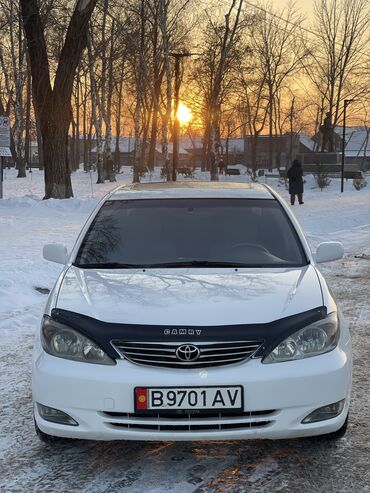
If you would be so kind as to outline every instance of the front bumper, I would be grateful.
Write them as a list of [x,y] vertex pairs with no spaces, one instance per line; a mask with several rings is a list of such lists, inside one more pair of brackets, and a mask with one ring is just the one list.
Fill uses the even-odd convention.
[[[41,352],[35,360],[33,370],[33,401],[61,410],[76,420],[80,425],[75,427],[51,423],[42,419],[35,404],[35,417],[38,427],[45,433],[56,436],[97,440],[168,440],[172,441],[250,439],[262,438],[277,439],[310,436],[334,432],[343,425],[348,411],[351,382],[351,352],[349,343],[343,348],[337,347],[334,351],[320,356],[299,361],[265,365],[258,359],[231,366],[198,370],[174,370],[140,366],[120,359],[115,366],[108,366],[80,363],[57,358]],[[159,417],[139,417],[134,415],[134,387],[157,387],[162,385],[166,387],[240,385],[244,387],[244,401],[245,412],[234,417],[224,416],[190,418],[186,416],[175,419]],[[342,413],[336,418],[311,424],[301,424],[302,419],[316,408],[346,399]]]

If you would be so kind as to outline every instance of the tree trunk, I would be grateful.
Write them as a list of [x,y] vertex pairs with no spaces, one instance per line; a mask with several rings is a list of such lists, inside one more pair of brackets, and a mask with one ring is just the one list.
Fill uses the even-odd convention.
[[172,181],[172,172],[168,150],[168,127],[171,119],[172,101],[172,78],[169,54],[169,45],[168,22],[168,2],[165,0],[161,0],[160,5],[160,26],[162,37],[162,43],[165,73],[166,79],[166,105],[164,113],[162,116],[162,153],[164,164],[163,166],[167,181]]
[[209,167],[209,163],[208,158],[210,146],[210,123],[208,119],[207,118],[203,139],[202,150],[202,154],[201,171],[204,172],[208,171]]
[[154,170],[155,162],[156,141],[157,137],[158,129],[158,112],[155,107],[153,110],[152,123],[151,129],[150,144],[149,148],[147,165],[149,170],[152,171]]
[[[60,121],[56,119],[52,122],[50,118],[48,128],[43,128],[43,149],[45,164],[45,199],[52,198],[64,198],[73,196],[68,159],[68,128],[66,124],[62,125]],[[53,161],[53,167],[47,164]]]
[[140,175],[139,171],[140,155],[141,148],[140,141],[140,119],[141,99],[138,91],[136,103],[135,113],[134,128],[135,133],[134,142],[134,153],[133,176],[133,183],[137,183],[140,182]]
[[91,89],[92,120],[95,126],[97,143],[96,147],[97,151],[97,157],[96,166],[98,175],[97,180],[97,185],[105,182],[105,174],[103,157],[102,114],[102,105],[100,101],[97,86],[96,77],[94,69],[94,60],[92,50],[92,44],[90,39],[88,39],[88,52],[89,66]]
[[80,71],[78,71],[77,76],[77,86],[76,109],[76,121],[75,144],[75,149],[74,160],[75,170],[78,170],[80,165],[80,84],[79,77]]
[[42,170],[44,169],[44,159],[43,144],[43,140],[40,126],[40,122],[36,110],[35,105],[34,107],[36,118],[36,131],[37,141],[38,155],[38,159],[39,169]]
[[72,116],[71,129],[71,134],[68,139],[69,147],[68,152],[69,150],[69,164],[72,172],[76,170],[75,157],[76,136],[76,126],[74,118]]
[[[111,182],[116,182],[116,179],[114,167],[114,163],[112,153],[112,131],[111,127],[112,113],[112,103],[114,84],[113,70],[114,52],[114,28],[115,24],[113,19],[111,29],[112,30],[110,42],[110,53],[108,63],[108,81],[107,104],[105,114],[106,118],[105,122],[106,126],[105,151],[105,157],[106,173],[107,179]],[[106,5],[108,9],[108,3],[106,0]]]
[[84,170],[85,172],[89,171],[88,158],[88,152],[87,131],[87,104],[86,83],[86,75],[85,77],[85,93],[83,101],[83,112],[82,116],[83,120],[83,164]]
[[250,141],[251,147],[251,161],[253,174],[255,174],[257,170],[257,153],[258,139],[258,135],[251,135]]
[[26,166],[30,167],[31,161],[31,138],[30,134],[31,126],[31,76],[28,58],[27,56],[27,75],[26,98],[26,111],[25,134],[25,157],[24,176],[26,176]]

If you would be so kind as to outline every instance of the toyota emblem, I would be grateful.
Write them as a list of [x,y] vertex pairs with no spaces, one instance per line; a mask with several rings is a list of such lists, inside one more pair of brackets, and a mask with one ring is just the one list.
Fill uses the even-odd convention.
[[176,353],[176,357],[181,361],[187,362],[191,362],[195,361],[199,358],[200,354],[200,352],[199,348],[194,345],[186,344],[187,345],[182,345],[177,348]]

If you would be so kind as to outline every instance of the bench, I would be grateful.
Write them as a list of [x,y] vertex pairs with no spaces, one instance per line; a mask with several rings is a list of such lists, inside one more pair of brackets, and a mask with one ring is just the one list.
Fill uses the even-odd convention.
[[226,168],[225,171],[225,175],[234,176],[240,175],[240,170],[235,168]]
[[194,169],[193,169],[189,167],[184,167],[178,167],[177,169],[177,173],[182,175],[186,177],[192,178],[194,175]]
[[345,170],[343,175],[345,179],[360,179],[360,180],[364,179],[363,173],[360,171],[353,171]]

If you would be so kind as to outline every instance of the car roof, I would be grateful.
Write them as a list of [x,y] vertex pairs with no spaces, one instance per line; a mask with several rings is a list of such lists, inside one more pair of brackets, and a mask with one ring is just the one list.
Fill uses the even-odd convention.
[[162,182],[140,183],[118,186],[106,199],[113,200],[147,199],[180,198],[236,198],[259,199],[275,199],[269,188],[262,184],[256,183],[230,182],[210,181],[178,181],[174,182]]

